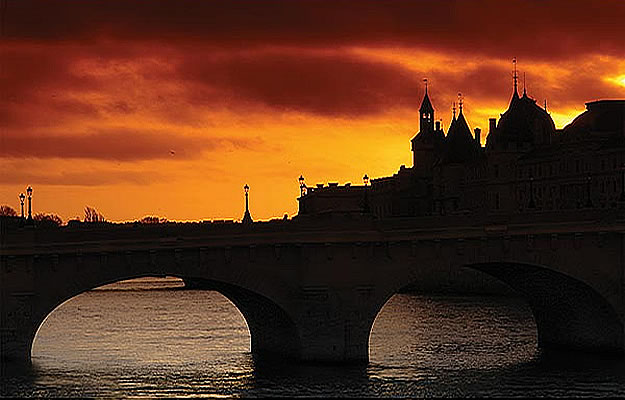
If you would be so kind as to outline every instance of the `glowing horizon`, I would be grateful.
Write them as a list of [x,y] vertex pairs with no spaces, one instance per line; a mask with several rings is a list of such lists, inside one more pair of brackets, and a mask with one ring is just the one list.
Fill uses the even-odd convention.
[[[419,129],[417,112],[423,96],[422,78],[428,77],[431,102],[446,131],[458,91],[464,95],[464,112],[471,129],[481,127],[483,144],[488,132],[488,118],[497,117],[507,109],[512,91],[512,58],[517,56],[521,89],[547,109],[559,129],[585,110],[584,103],[604,98],[625,98],[625,57],[615,31],[624,32],[617,12],[576,2],[551,2],[545,5],[484,0],[481,5],[447,2],[421,4],[399,1],[390,6],[373,1],[327,3],[267,1],[262,5],[242,0],[237,7],[224,3],[186,1],[128,4],[120,0],[77,2],[25,0],[8,4],[2,43],[0,169],[0,202],[19,210],[18,195],[30,184],[34,189],[33,211],[58,214],[64,221],[82,215],[85,206],[94,207],[112,221],[132,221],[152,214],[172,220],[242,219],[244,208],[243,185],[249,183],[252,218],[262,220],[296,214],[300,173],[308,184],[335,182],[360,184],[364,172],[373,178],[394,174],[402,164],[412,166],[410,140]],[[533,41],[519,35],[505,16],[529,26],[542,40]],[[599,23],[579,29],[578,15]],[[449,29],[442,31],[436,21],[446,20]],[[623,3],[613,2],[610,7],[625,9]],[[354,6],[366,13],[357,17]],[[468,30],[465,21],[475,21]],[[558,20],[549,17],[557,10]]]

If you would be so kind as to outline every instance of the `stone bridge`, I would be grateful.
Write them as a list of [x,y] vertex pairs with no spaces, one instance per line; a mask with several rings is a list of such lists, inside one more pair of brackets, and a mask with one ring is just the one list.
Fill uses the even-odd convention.
[[512,216],[455,216],[376,220],[366,216],[335,215],[324,218],[244,224],[195,223],[150,225],[84,225],[49,230],[26,228],[2,231],[0,258],[0,321],[1,357],[3,361],[29,362],[33,340],[42,322],[56,307],[80,293],[112,282],[146,276],[173,276],[201,281],[226,296],[244,315],[250,331],[254,356],[275,356],[322,362],[367,362],[369,335],[377,314],[391,296],[419,280],[445,279],[462,274],[489,274],[503,281],[524,297],[535,315],[539,346],[623,353],[624,348],[625,212],[621,210],[558,213],[536,213]]

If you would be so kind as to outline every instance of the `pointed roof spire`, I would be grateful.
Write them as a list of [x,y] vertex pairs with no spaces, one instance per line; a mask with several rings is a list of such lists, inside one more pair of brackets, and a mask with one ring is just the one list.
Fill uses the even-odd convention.
[[523,82],[523,97],[527,97],[526,88],[526,74],[524,71]]
[[434,110],[428,95],[428,83],[427,78],[424,78],[423,80],[425,84],[425,94],[421,105],[419,110],[421,113],[426,112],[434,112]]
[[458,95],[459,113],[459,115],[462,115],[463,107],[463,97],[461,93],[459,91]]
[[454,102],[452,103],[453,119],[451,120],[455,120],[456,118],[456,103]]
[[517,64],[517,60],[515,56],[513,59],[513,73],[514,89],[513,98],[517,98],[519,97],[518,92],[518,79]]

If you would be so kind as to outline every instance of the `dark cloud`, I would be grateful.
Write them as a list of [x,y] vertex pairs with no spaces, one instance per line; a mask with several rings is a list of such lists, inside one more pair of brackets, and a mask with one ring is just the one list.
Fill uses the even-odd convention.
[[303,51],[260,53],[249,55],[235,55],[213,59],[204,59],[200,57],[188,57],[177,70],[176,75],[187,82],[193,89],[189,91],[191,102],[198,103],[206,102],[230,104],[235,106],[248,105],[258,105],[284,111],[294,111],[331,116],[376,114],[392,107],[414,107],[416,90],[421,86],[420,75],[412,73],[399,65],[377,62],[349,55],[308,54]]
[[[120,57],[101,60],[96,52],[83,47],[40,46],[37,52],[29,47],[22,52],[13,51],[18,65],[13,66],[13,58],[8,59],[2,83],[8,96],[0,97],[0,123],[14,131],[26,129],[39,132],[48,127],[45,137],[68,123],[92,126],[107,118],[115,118],[117,126],[131,121],[135,114],[180,126],[199,126],[202,115],[216,109],[229,109],[236,112],[261,111],[298,112],[331,117],[341,116],[354,117],[381,114],[397,108],[417,109],[422,95],[422,77],[430,78],[432,99],[437,110],[449,110],[458,92],[462,92],[469,106],[477,104],[505,104],[511,93],[511,77],[510,64],[490,64],[486,61],[456,70],[433,65],[424,70],[409,69],[399,62],[378,60],[342,49],[331,50],[288,48],[246,50],[215,50],[197,43],[193,50],[165,47],[160,58],[137,46],[131,53],[127,48]],[[530,94],[540,99],[549,98],[551,106],[580,106],[583,102],[596,97],[619,97],[619,88],[603,80],[601,67],[591,68],[581,73],[575,73],[559,81],[557,87],[541,74],[529,74]],[[43,68],[42,63],[54,66],[49,73]],[[142,152],[150,155],[153,148],[147,145]],[[54,59],[54,54],[65,55],[60,60]],[[123,157],[132,158],[129,153]]]
[[89,134],[60,136],[29,134],[31,135],[4,135],[0,141],[0,158],[22,158],[26,157],[43,158],[72,158],[129,161],[156,159],[186,160],[198,158],[205,151],[223,150],[230,148],[254,148],[263,142],[259,138],[237,139],[202,137],[194,137],[156,132],[146,132],[127,129],[123,130],[104,130]]
[[68,41],[101,39],[175,41],[180,42],[197,41],[218,46],[294,45],[327,47],[350,45],[398,45],[454,51],[467,55],[482,54],[547,58],[586,53],[622,54],[625,11],[625,3],[617,0],[606,0],[598,4],[581,0],[523,1],[482,0],[478,1],[338,0],[264,1],[248,0],[231,2],[183,0],[100,0],[78,1],[54,0],[6,0],[4,37],[23,40],[43,40]]
[[58,172],[40,171],[28,171],[21,167],[19,174],[0,174],[0,184],[24,184],[24,182],[34,185],[38,184],[56,186],[95,186],[128,183],[139,185],[149,184],[154,182],[163,181],[163,175],[157,171],[149,170],[144,171],[110,170],[105,169],[88,171],[64,171]]

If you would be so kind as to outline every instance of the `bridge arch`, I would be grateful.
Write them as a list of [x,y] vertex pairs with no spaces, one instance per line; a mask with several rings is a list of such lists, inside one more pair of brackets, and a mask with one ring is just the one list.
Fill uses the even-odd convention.
[[498,263],[480,263],[465,266],[486,273],[502,281],[515,289],[528,304],[531,309],[537,326],[538,342],[541,347],[547,349],[555,349],[559,348],[586,351],[624,353],[623,322],[611,303],[596,289],[576,278],[550,268],[529,264],[505,262]]
[[[464,265],[460,268],[470,268],[495,277],[514,289],[528,305],[532,312],[536,326],[539,347],[543,349],[561,349],[594,352],[606,352],[623,354],[625,345],[623,322],[612,304],[596,289],[574,277],[547,267],[529,264],[508,262],[490,262]],[[368,342],[375,321],[383,306],[395,295],[413,283],[414,279],[404,276],[396,279],[386,292],[370,305],[366,324],[369,328]]]
[[[94,271],[78,278],[79,283],[64,285],[49,285],[49,290],[42,290],[46,285],[45,279],[38,280],[40,286],[37,296],[27,299],[28,317],[13,336],[16,340],[3,344],[3,355],[6,361],[17,363],[30,363],[32,348],[37,332],[48,316],[63,303],[87,291],[109,284],[126,280],[145,277],[159,277],[170,276],[183,279],[188,278],[202,282],[205,288],[217,291],[229,300],[242,314],[247,324],[251,339],[251,350],[254,357],[266,357],[299,358],[301,351],[301,344],[298,330],[293,319],[280,303],[280,297],[287,294],[279,291],[288,291],[288,287],[275,289],[276,295],[274,299],[270,298],[262,283],[255,284],[253,279],[242,282],[227,282],[225,277],[219,277],[196,274],[181,273],[174,270],[166,273],[167,267],[158,272],[140,271],[134,272],[122,272],[117,268],[112,268],[104,273]],[[65,268],[57,266],[55,272],[56,280],[61,276],[67,280],[71,279],[71,272],[75,272],[75,267]]]

